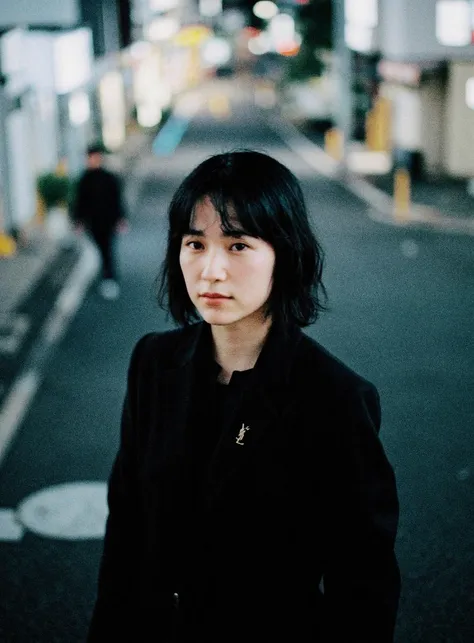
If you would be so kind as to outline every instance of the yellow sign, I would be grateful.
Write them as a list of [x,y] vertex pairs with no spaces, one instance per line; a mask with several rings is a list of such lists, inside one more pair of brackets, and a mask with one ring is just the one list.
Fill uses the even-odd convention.
[[191,25],[184,27],[174,36],[173,41],[174,44],[182,46],[193,46],[201,44],[201,43],[212,35],[212,30],[204,25],[198,25]]

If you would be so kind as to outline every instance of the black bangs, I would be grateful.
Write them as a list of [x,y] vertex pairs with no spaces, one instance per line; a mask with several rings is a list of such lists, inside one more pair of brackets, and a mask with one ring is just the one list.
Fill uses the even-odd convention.
[[265,234],[264,230],[260,222],[262,213],[257,212],[259,208],[247,200],[240,198],[239,194],[231,193],[235,191],[225,190],[217,190],[208,195],[211,202],[221,220],[221,226],[223,231],[228,233],[233,231],[247,234],[255,237],[264,238]]

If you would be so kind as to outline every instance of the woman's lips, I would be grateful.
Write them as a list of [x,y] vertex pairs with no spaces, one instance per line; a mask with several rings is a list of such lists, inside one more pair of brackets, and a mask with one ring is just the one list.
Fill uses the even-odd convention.
[[201,295],[200,296],[206,299],[214,300],[225,299],[230,299],[230,297],[219,293],[205,293]]

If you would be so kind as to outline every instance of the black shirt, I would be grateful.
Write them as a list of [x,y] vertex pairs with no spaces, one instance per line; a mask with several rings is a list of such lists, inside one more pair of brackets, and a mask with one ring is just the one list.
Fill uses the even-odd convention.
[[192,473],[192,487],[196,495],[200,492],[207,481],[207,474],[211,460],[222,436],[236,412],[246,386],[249,380],[252,369],[244,371],[234,371],[228,384],[218,383],[217,378],[221,368],[212,358],[212,347],[209,353],[202,356],[195,373],[195,392],[193,398],[189,420],[191,447]]

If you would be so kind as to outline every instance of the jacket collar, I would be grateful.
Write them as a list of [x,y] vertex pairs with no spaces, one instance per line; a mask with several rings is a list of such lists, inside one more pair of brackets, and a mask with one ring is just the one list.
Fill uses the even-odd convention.
[[[291,369],[297,348],[303,336],[301,329],[295,325],[284,328],[275,324],[270,329],[268,336],[254,368],[254,374],[256,382],[271,390],[278,389],[288,386],[290,379]],[[181,337],[172,359],[172,368],[180,369],[192,363],[199,354],[210,353],[212,342],[210,327],[206,322],[199,322],[183,329]]]

